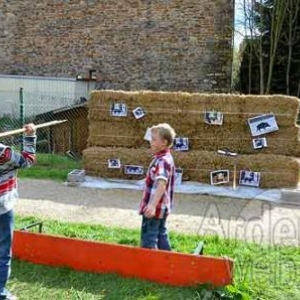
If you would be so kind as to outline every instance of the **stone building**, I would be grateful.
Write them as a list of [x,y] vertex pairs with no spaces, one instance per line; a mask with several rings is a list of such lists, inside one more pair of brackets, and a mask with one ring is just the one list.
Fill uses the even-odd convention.
[[154,90],[226,92],[230,90],[232,54],[232,45],[234,4],[234,0],[84,0],[48,0],[34,1],[30,0],[16,1],[0,0],[0,65],[2,74],[35,75],[65,77],[87,76],[93,69],[99,74],[98,78],[111,88],[129,90],[150,89]]

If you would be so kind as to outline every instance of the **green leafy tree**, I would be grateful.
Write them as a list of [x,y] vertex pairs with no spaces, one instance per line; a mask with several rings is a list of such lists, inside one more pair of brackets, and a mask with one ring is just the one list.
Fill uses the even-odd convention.
[[[295,95],[299,97],[300,91],[300,15],[300,0],[269,0],[265,1],[255,1],[253,6],[254,12],[253,16],[256,27],[256,35],[244,40],[241,57],[240,82],[241,92],[246,93],[263,93],[270,94],[275,93]],[[251,73],[251,88],[249,91],[249,73]],[[252,59],[251,68],[249,71],[249,60]]]

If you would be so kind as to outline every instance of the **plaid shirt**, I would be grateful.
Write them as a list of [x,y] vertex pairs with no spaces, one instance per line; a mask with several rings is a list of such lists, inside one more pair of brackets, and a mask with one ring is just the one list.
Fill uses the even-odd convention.
[[21,154],[14,151],[9,147],[5,145],[0,143],[0,215],[5,213],[13,208],[15,202],[18,196],[17,187],[17,169],[30,167],[34,163],[35,159],[36,140],[36,136],[24,136],[24,150]]
[[144,209],[148,203],[152,200],[156,190],[157,184],[157,180],[161,179],[166,181],[166,189],[164,194],[158,203],[156,208],[155,217],[158,218],[163,218],[165,214],[169,214],[173,205],[173,200],[175,177],[175,167],[173,158],[169,149],[168,148],[162,151],[161,151],[155,155],[149,167],[146,175],[145,184],[142,201],[141,201],[139,213],[143,214]]

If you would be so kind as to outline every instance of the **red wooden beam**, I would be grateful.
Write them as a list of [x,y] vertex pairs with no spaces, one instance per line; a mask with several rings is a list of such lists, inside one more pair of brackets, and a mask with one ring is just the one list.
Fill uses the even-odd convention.
[[13,250],[13,254],[16,258],[33,263],[58,267],[67,267],[80,271],[100,273],[115,273],[121,276],[128,277],[134,277],[159,283],[177,286],[191,286],[199,284],[208,283],[218,286],[224,286],[232,283],[233,271],[233,261],[228,258],[220,258],[179,253],[156,250],[149,250],[136,247],[98,242],[40,234],[32,233],[21,231],[15,231],[14,235]]

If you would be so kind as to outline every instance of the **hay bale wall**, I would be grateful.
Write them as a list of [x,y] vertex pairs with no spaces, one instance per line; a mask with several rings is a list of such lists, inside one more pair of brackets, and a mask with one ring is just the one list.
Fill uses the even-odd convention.
[[[95,91],[91,95],[89,110],[90,134],[88,140],[89,148],[84,151],[84,161],[86,170],[90,174],[106,177],[137,179],[144,177],[137,175],[125,175],[122,169],[108,169],[107,159],[120,158],[123,165],[128,164],[143,165],[146,169],[151,159],[148,142],[144,141],[143,137],[148,127],[161,122],[167,122],[175,129],[177,136],[189,138],[190,150],[185,153],[173,151],[176,165],[184,169],[184,179],[209,183],[209,172],[219,169],[232,169],[232,158],[217,156],[216,151],[220,149],[226,149],[241,154],[237,160],[238,170],[247,169],[254,171],[261,172],[261,187],[293,187],[297,185],[299,178],[299,161],[293,157],[300,157],[299,128],[296,124],[299,108],[299,100],[293,97],[281,96],[248,96],[217,94],[199,94],[156,92]],[[255,116],[274,113],[279,129],[278,131],[266,134],[268,147],[258,150],[253,149],[251,133],[248,124],[248,119]],[[204,111],[223,111],[223,126],[211,125],[204,123]],[[128,117],[111,117],[110,108],[113,103],[126,103],[128,110]],[[144,108],[146,115],[142,119],[136,120],[131,111],[138,107]]]
[[[256,155],[244,155],[238,156],[236,160],[237,164],[237,171],[245,170],[249,169],[261,172],[261,187],[266,188],[270,188],[278,186],[293,187],[297,185],[299,178],[299,169],[300,165],[299,160],[291,157],[276,155],[254,154]],[[144,178],[144,175],[126,175],[123,169],[112,169],[108,168],[108,160],[114,158],[119,158],[122,165],[143,165],[145,172],[151,160],[151,155],[147,149],[112,148],[108,147],[91,147],[84,150],[85,164],[85,168],[88,174],[99,176],[106,178],[139,179]],[[230,169],[230,184],[232,184],[233,174],[233,162],[232,158],[218,155],[209,151],[202,151],[197,150],[189,152],[173,152],[177,167],[184,169],[184,180],[196,181],[206,183],[210,183],[210,173],[212,170],[225,169]]]
[[[221,148],[227,148],[238,153],[249,154],[255,153],[252,146],[252,139],[247,119],[262,114],[274,113],[280,130],[267,135],[269,147],[261,150],[265,153],[270,153],[293,156],[300,156],[299,129],[295,124],[299,108],[299,102],[297,98],[281,96],[247,96],[215,94],[199,94],[152,92],[125,92],[103,91],[92,93],[89,109],[90,133],[88,142],[90,146],[111,146],[136,148],[149,147],[142,138],[148,126],[161,122],[168,122],[174,127],[178,136],[186,137],[190,139],[191,150],[200,150],[215,151]],[[209,125],[204,122],[204,112],[213,110],[223,112],[224,118],[222,126]],[[110,104],[119,102],[128,105],[128,117],[110,117]],[[131,112],[135,107],[142,107],[146,112],[146,117],[137,121]]]

